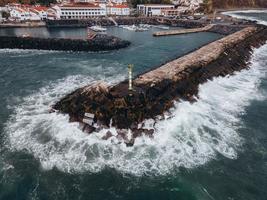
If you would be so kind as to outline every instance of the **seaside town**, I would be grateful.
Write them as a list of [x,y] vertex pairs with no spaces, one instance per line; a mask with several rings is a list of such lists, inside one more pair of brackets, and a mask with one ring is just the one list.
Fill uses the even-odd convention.
[[267,194],[267,18],[267,0],[0,0],[0,200],[174,200],[266,200]]
[[181,17],[185,14],[189,14],[186,16],[203,15],[203,4],[202,0],[197,0],[180,2],[174,1],[167,4],[138,4],[134,5],[130,4],[125,0],[71,0],[67,1],[59,1],[46,6],[36,3],[32,5],[27,4],[15,3],[10,3],[3,5],[0,9],[0,22],[5,23],[9,23],[30,22],[34,22],[50,20],[71,19],[80,19],[99,18],[107,16],[121,16],[119,17],[128,16],[157,16],[177,18]]

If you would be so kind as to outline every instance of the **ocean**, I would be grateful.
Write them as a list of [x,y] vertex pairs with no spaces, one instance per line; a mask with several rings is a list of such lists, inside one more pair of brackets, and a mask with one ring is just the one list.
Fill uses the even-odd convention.
[[[127,147],[113,139],[103,141],[98,134],[87,135],[80,130],[77,123],[68,123],[68,116],[48,112],[51,105],[75,89],[102,79],[111,85],[127,78],[127,64],[134,64],[134,74],[139,74],[174,58],[185,54],[211,41],[218,39],[221,35],[209,33],[199,33],[180,36],[153,38],[151,34],[156,28],[146,32],[133,32],[114,27],[107,32],[131,41],[132,45],[128,48],[115,51],[94,53],[4,49],[0,49],[0,152],[0,199],[7,200],[94,199],[167,199],[202,200],[267,199],[267,100],[267,44],[255,50],[250,63],[250,68],[237,72],[232,76],[214,78],[200,86],[198,101],[193,104],[185,101],[177,102],[170,111],[172,117],[156,124],[156,133],[154,139],[143,137],[138,138],[133,147]],[[19,34],[27,32],[45,37],[84,37],[87,32],[83,29],[64,29],[50,30],[43,28],[38,30],[12,29],[0,30],[0,34]],[[267,13],[253,11],[244,13],[229,13],[255,20],[256,19],[261,23],[267,22]]]

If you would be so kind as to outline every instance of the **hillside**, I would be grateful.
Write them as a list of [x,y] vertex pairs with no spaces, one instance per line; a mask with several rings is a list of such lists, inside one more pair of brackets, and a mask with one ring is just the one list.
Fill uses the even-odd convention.
[[212,0],[212,4],[213,8],[226,8],[226,9],[231,8],[254,7],[252,8],[262,7],[266,7],[267,9],[267,0]]

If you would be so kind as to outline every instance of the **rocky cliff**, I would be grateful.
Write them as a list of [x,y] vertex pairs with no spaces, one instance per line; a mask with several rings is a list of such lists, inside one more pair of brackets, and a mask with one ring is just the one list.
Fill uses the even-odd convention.
[[186,12],[198,11],[202,12],[203,11],[208,12],[212,12],[216,9],[226,9],[245,8],[267,8],[267,0],[172,0],[172,4],[173,3],[178,6],[178,8],[182,9]]
[[211,0],[213,8],[224,8],[228,9],[235,8],[246,8],[250,7],[255,8],[267,8],[267,0]]

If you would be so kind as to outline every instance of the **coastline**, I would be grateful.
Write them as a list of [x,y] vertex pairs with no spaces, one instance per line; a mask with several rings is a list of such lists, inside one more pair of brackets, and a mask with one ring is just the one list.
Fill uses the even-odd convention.
[[240,7],[242,8],[236,8],[220,9],[216,9],[216,11],[220,13],[229,12],[249,12],[253,11],[251,12],[256,11],[260,12],[263,11],[267,11],[267,8],[251,7],[242,7],[244,8]]

